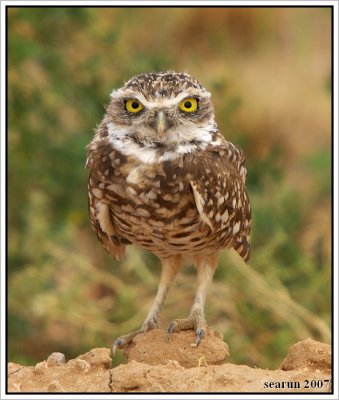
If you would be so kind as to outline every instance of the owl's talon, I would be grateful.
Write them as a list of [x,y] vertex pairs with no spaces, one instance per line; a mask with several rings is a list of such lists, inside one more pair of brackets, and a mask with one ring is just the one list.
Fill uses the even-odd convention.
[[168,328],[167,333],[167,337],[169,341],[170,337],[172,334],[176,325],[176,323],[175,322],[171,322]]
[[204,339],[206,332],[204,328],[198,328],[196,331],[196,346],[198,347],[203,337]]
[[203,314],[197,313],[192,313],[188,318],[173,320],[170,324],[167,331],[168,340],[173,332],[177,332],[182,330],[195,329],[196,337],[196,341],[195,343],[197,347],[206,334],[206,329],[205,322]]
[[112,348],[112,355],[114,358],[117,349],[122,349],[132,342],[133,338],[138,334],[144,332],[141,330],[136,330],[138,331],[134,331],[126,335],[118,337],[114,342]]
[[118,338],[114,341],[112,348],[112,355],[114,358],[117,349],[121,349],[127,344],[123,336]]

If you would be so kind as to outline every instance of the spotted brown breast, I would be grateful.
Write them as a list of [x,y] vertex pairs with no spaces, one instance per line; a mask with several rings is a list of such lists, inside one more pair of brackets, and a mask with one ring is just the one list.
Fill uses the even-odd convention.
[[87,164],[90,171],[88,188],[90,217],[93,228],[107,251],[118,260],[122,258],[126,244],[134,243],[154,253],[162,258],[178,254],[188,255],[197,253],[212,254],[223,248],[233,248],[247,261],[250,254],[250,206],[245,187],[246,170],[244,166],[244,158],[241,150],[221,137],[220,145],[210,145],[202,149],[197,145],[191,153],[178,156],[172,160],[162,156],[165,150],[159,149],[159,161],[155,163],[144,163],[132,155],[125,155],[114,148],[106,136],[90,143]]

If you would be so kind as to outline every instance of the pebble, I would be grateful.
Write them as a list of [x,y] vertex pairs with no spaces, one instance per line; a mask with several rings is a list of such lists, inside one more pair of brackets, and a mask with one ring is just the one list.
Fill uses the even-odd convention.
[[53,352],[47,359],[47,363],[48,367],[52,367],[60,365],[65,364],[65,356],[63,353],[57,352]]

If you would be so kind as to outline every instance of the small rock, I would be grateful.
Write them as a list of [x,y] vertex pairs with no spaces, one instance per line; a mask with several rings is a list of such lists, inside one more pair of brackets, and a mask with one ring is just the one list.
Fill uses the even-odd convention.
[[63,353],[57,352],[53,352],[47,359],[47,366],[50,367],[58,366],[64,364],[65,364],[65,356]]
[[280,369],[287,371],[295,370],[314,371],[320,371],[324,373],[330,373],[331,369],[331,345],[315,341],[310,338],[307,339],[296,343],[297,344],[292,345],[287,355],[281,364]]

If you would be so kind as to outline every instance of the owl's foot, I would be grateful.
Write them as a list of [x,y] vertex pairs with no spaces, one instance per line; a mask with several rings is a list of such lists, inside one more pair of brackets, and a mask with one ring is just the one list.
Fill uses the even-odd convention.
[[137,330],[130,333],[129,334],[118,337],[114,342],[112,348],[112,355],[114,358],[117,349],[121,349],[128,345],[127,344],[131,343],[134,337],[138,334],[142,332],[141,330]]
[[152,317],[148,317],[143,324],[141,328],[128,334],[118,337],[114,342],[112,348],[112,352],[113,358],[115,354],[117,349],[122,349],[132,342],[135,336],[139,334],[155,328],[159,326],[159,322],[153,315]]
[[177,332],[183,330],[194,329],[196,334],[196,346],[198,346],[206,333],[206,324],[205,319],[203,315],[199,313],[192,313],[188,318],[182,319],[176,319],[171,322],[168,328],[168,339],[173,332]]

